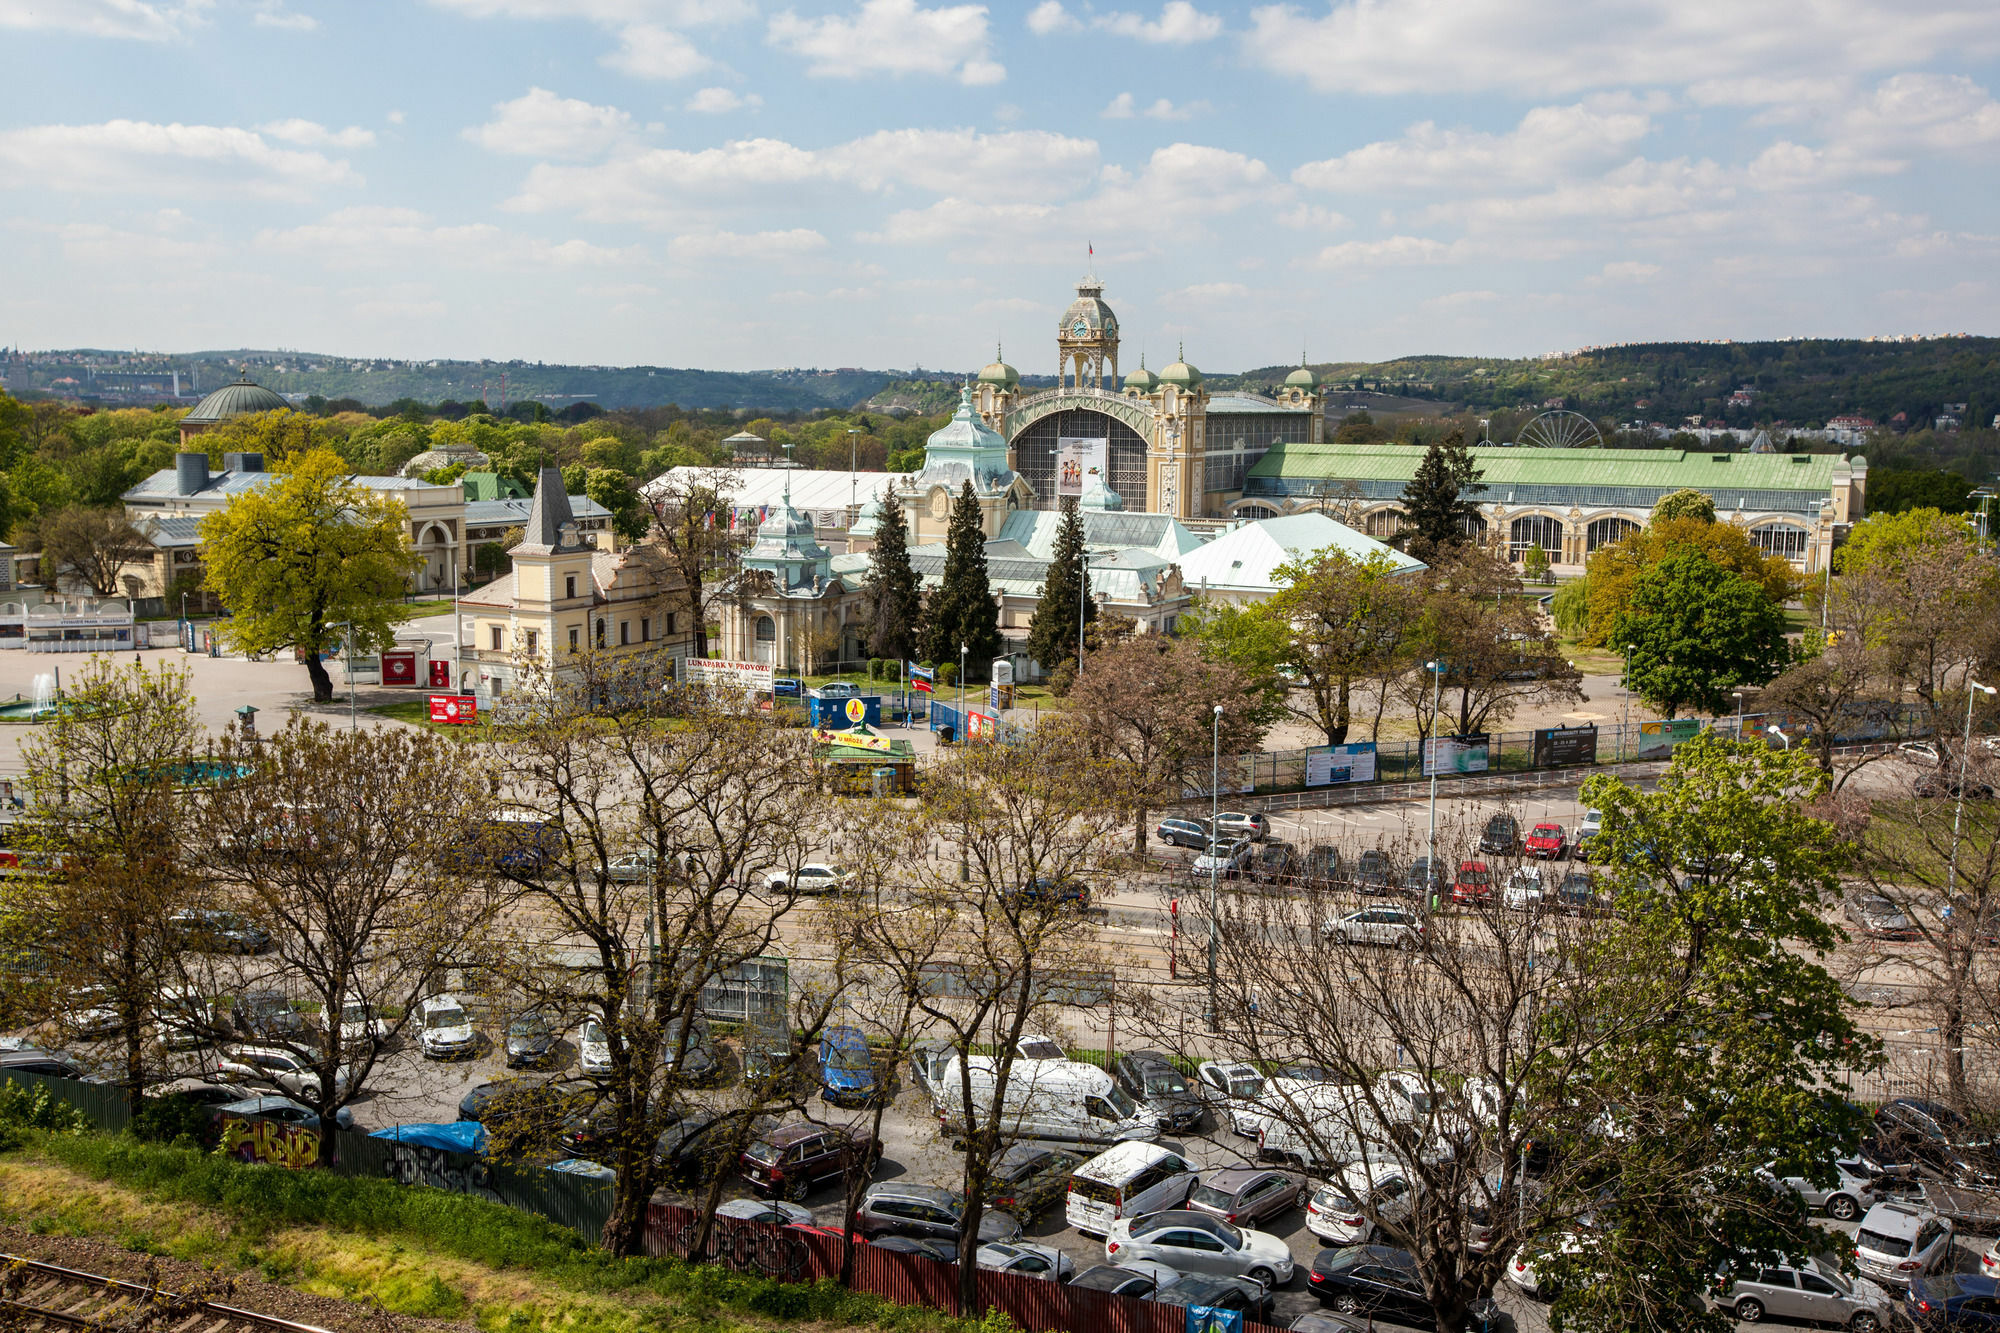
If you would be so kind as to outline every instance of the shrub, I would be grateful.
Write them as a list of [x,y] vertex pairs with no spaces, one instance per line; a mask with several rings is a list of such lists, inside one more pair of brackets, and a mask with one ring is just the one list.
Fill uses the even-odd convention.
[[876,657],[871,657],[867,662],[866,673],[869,680],[874,681],[882,678],[885,663],[883,659]]
[[937,683],[941,686],[949,686],[955,683],[957,675],[957,663],[947,662],[937,666],[935,676]]

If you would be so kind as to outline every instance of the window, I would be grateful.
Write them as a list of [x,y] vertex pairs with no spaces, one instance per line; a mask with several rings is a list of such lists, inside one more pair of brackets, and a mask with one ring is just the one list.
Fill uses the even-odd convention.
[[1374,511],[1365,517],[1365,530],[1367,535],[1374,538],[1383,539],[1394,536],[1401,530],[1405,516],[1401,510],[1391,508]]
[[1514,520],[1510,529],[1509,560],[1516,562],[1522,561],[1527,551],[1537,546],[1553,561],[1561,560],[1563,553],[1563,527],[1560,520],[1547,516],[1533,515]]
[[1205,1232],[1195,1231],[1177,1231],[1168,1233],[1160,1238],[1158,1244],[1203,1252],[1222,1253],[1226,1248],[1221,1240]]
[[493,626],[490,631],[491,637],[491,648],[497,651],[503,649],[503,628],[499,626]]
[[1803,528],[1788,524],[1771,524],[1751,529],[1750,538],[1762,551],[1790,558],[1804,557],[1809,534]]
[[600,618],[596,621],[594,638],[595,644],[600,649],[605,647],[607,643],[607,623],[604,619]]
[[642,643],[650,640],[650,618],[642,617],[640,623],[640,640]]
[[676,633],[677,625],[677,613],[669,612],[666,618],[666,627],[665,632],[669,637]]
[[574,575],[565,575],[565,599],[573,599],[576,597],[576,579]]
[[578,650],[579,646],[580,630],[576,627],[571,627],[568,631],[568,646],[570,651],[574,652]]
[[1485,517],[1476,514],[1461,514],[1458,518],[1458,526],[1461,532],[1476,542],[1484,542],[1487,525]]
[[526,633],[526,650],[528,654],[533,655],[538,651],[538,632],[531,630]]
[[631,642],[630,633],[630,622],[621,620],[619,623],[619,642],[621,646],[627,645]]
[[1640,530],[1639,525],[1627,519],[1614,517],[1593,521],[1586,529],[1586,553],[1593,552],[1604,546],[1614,545]]
[[1798,1275],[1799,1286],[1806,1292],[1823,1295],[1838,1295],[1838,1291],[1831,1283],[1815,1274],[1803,1273]]
[[1090,1096],[1085,1099],[1086,1110],[1093,1118],[1116,1122],[1119,1118],[1108,1103],[1100,1097]]
[[1794,1286],[1794,1278],[1791,1270],[1780,1268],[1763,1269],[1758,1280],[1763,1285],[1790,1289]]

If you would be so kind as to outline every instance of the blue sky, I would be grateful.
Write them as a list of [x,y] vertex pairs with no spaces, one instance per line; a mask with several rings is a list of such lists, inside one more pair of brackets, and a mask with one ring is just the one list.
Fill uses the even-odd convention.
[[1999,331],[2000,5],[1993,0],[1358,0],[1287,4],[720,0],[0,0],[0,344],[187,349],[250,345],[391,356],[489,357],[716,367],[980,365],[999,339],[1022,370],[1053,372],[1055,326],[1090,247],[1125,332],[1125,364],[1170,362],[1178,343],[1204,369],[1437,352],[1525,355],[1611,341]]

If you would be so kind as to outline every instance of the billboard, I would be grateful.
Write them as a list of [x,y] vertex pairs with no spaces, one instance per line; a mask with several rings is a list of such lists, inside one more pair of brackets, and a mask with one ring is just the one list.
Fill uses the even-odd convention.
[[1563,767],[1595,764],[1598,732],[1595,725],[1575,727],[1562,727],[1539,729],[1533,732],[1533,767]]
[[1305,786],[1310,787],[1375,781],[1376,774],[1376,747],[1374,743],[1357,743],[1349,745],[1309,747],[1306,753],[1305,766]]
[[1061,437],[1058,441],[1057,458],[1057,496],[1082,496],[1093,474],[1103,475],[1108,486],[1108,437],[1082,438]]
[[1425,775],[1462,774],[1487,771],[1489,766],[1489,736],[1483,732],[1462,735],[1427,738],[1424,744],[1423,771]]
[[1658,721],[1645,721],[1640,724],[1637,757],[1643,759],[1668,758],[1678,746],[1700,734],[1704,724],[1698,719],[1674,719]]
[[418,683],[417,666],[417,653],[413,650],[392,650],[381,653],[382,685],[414,686]]
[[772,688],[774,669],[771,663],[731,661],[721,659],[687,658],[680,661],[684,680],[690,684],[704,684],[718,687],[769,692]]
[[474,724],[477,719],[477,701],[474,695],[435,694],[428,696],[429,720],[434,723],[447,724]]

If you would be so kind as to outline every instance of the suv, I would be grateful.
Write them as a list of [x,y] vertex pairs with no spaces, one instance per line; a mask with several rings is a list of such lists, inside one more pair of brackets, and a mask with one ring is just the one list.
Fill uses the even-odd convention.
[[1481,835],[1478,846],[1480,852],[1503,856],[1515,854],[1520,838],[1519,823],[1512,814],[1500,813],[1490,818]]
[[887,1054],[879,1060],[860,1029],[846,1025],[828,1027],[822,1034],[819,1047],[820,1094],[828,1104],[842,1106],[867,1106],[891,1093],[891,1085],[883,1072],[893,1072],[893,1054]]
[[1310,1199],[1306,1209],[1308,1230],[1324,1244],[1352,1245],[1369,1243],[1377,1225],[1363,1210],[1372,1209],[1376,1218],[1399,1222],[1408,1216],[1415,1197],[1403,1169],[1391,1163],[1357,1163],[1340,1172],[1333,1182],[1320,1186]]
[[800,1123],[777,1127],[745,1149],[740,1158],[740,1173],[753,1191],[766,1196],[781,1196],[794,1202],[803,1201],[818,1182],[842,1177],[850,1167],[870,1173],[881,1152],[873,1137],[862,1131]]
[[1216,816],[1215,827],[1218,836],[1230,836],[1255,841],[1263,841],[1271,831],[1268,817],[1261,813],[1229,812],[1225,811]]
[[1116,1082],[1134,1101],[1156,1113],[1162,1129],[1170,1132],[1199,1129],[1206,1115],[1205,1104],[1170,1058],[1156,1050],[1118,1052],[1110,1062],[1109,1071]]
[[1164,845],[1196,848],[1205,848],[1210,842],[1205,824],[1199,821],[1177,818],[1161,819],[1155,831],[1155,838]]
[[1307,883],[1320,887],[1326,887],[1338,882],[1342,872],[1342,860],[1338,848],[1330,844],[1321,843],[1312,845],[1304,854],[1299,877]]
[[1245,872],[1249,866],[1256,846],[1248,841],[1225,841],[1218,838],[1190,864],[1189,875],[1196,880],[1218,876],[1224,879],[1233,879]]
[[1884,1202],[1875,1204],[1862,1219],[1856,1235],[1855,1262],[1861,1274],[1892,1288],[1906,1288],[1914,1278],[1950,1269],[1953,1246],[1953,1224],[1928,1208],[1904,1203]]
[[1266,841],[1258,849],[1251,868],[1252,877],[1264,883],[1285,883],[1301,878],[1304,863],[1293,845],[1280,841]]
[[1401,891],[1406,896],[1422,899],[1429,894],[1433,895],[1441,893],[1448,888],[1441,863],[1434,865],[1430,857],[1417,857],[1410,863],[1403,877]]
[[[936,1186],[886,1181],[868,1186],[855,1213],[855,1230],[866,1239],[892,1235],[954,1242],[958,1239],[964,1203],[952,1193]],[[978,1232],[979,1243],[1008,1242],[1021,1236],[1021,1224],[1009,1214],[991,1209],[982,1211]]]
[[1758,1175],[1776,1188],[1787,1189],[1798,1195],[1807,1207],[1820,1210],[1835,1220],[1848,1221],[1860,1216],[1863,1211],[1881,1200],[1884,1195],[1877,1178],[1857,1159],[1842,1159],[1835,1162],[1835,1179],[1828,1185],[1815,1185],[1805,1177],[1775,1178],[1768,1166],[1759,1169]]
[[420,1054],[427,1059],[454,1059],[475,1054],[477,1050],[477,1037],[470,1018],[460,998],[454,994],[442,994],[424,999],[418,1007],[419,1027],[418,1037]]
[[1996,1160],[1991,1142],[1960,1114],[1939,1103],[1921,1098],[1897,1098],[1881,1106],[1874,1115],[1875,1136],[1959,1185],[1982,1186],[2000,1183],[2000,1162]]
[[1379,848],[1370,848],[1360,854],[1353,873],[1353,885],[1360,894],[1375,896],[1387,895],[1392,890],[1392,866],[1387,852]]
[[1874,1333],[1892,1321],[1893,1305],[1886,1291],[1865,1277],[1850,1282],[1834,1264],[1818,1259],[1733,1271],[1727,1263],[1717,1274],[1710,1304],[1717,1311],[1728,1311],[1745,1323],[1757,1323],[1769,1314],[1784,1319],[1853,1329],[1857,1333]]
[[302,1039],[306,1036],[307,1026],[305,1016],[295,1009],[289,997],[274,989],[253,989],[244,992],[236,998],[231,1009],[231,1020],[237,1030],[248,1038]]

